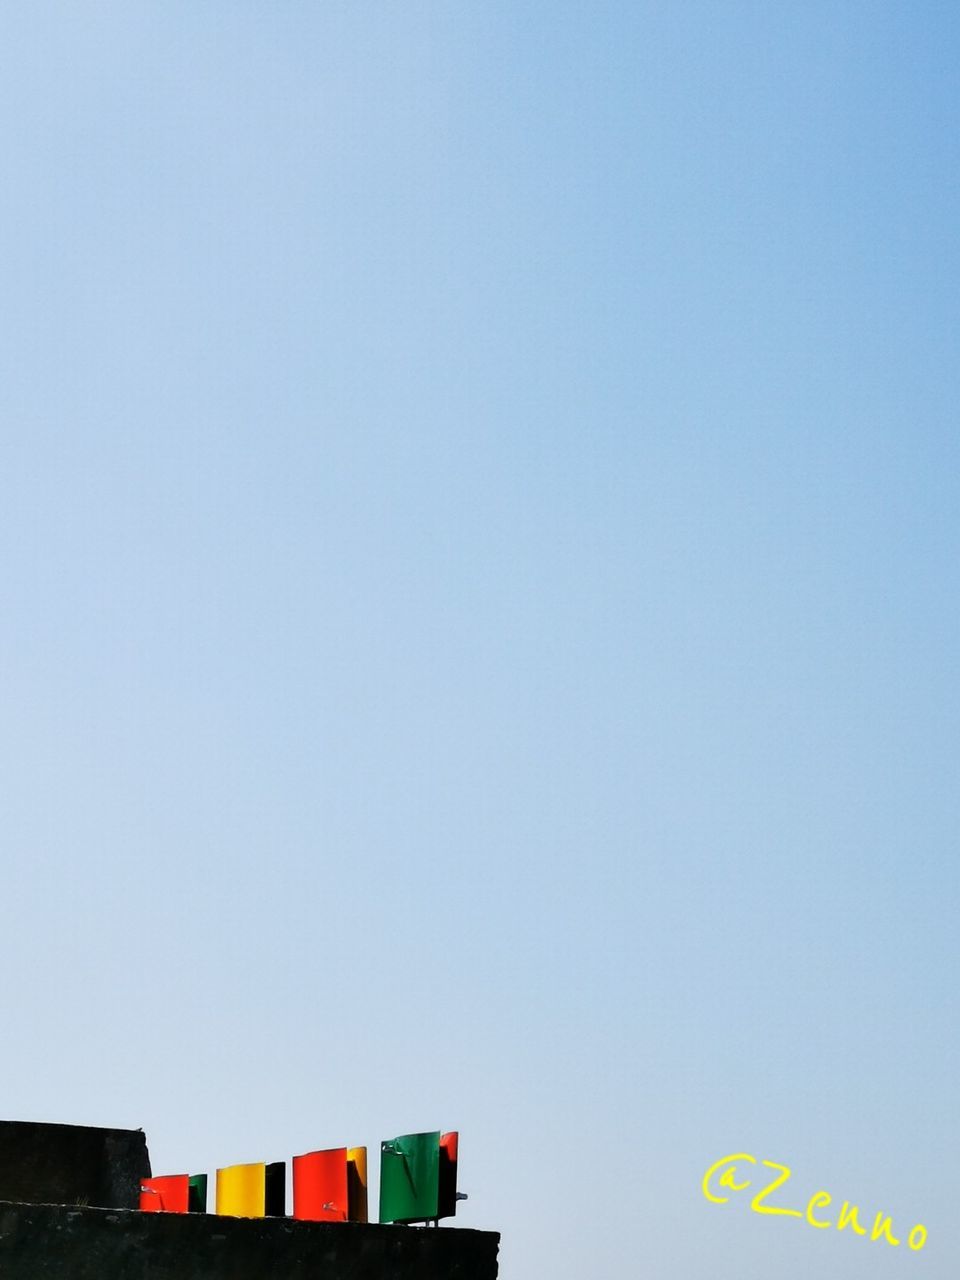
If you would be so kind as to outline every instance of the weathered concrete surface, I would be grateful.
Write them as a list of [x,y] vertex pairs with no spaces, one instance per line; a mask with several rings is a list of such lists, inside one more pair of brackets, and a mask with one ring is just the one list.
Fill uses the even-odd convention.
[[83,1204],[108,1208],[136,1208],[139,1202],[140,1179],[150,1176],[150,1165],[145,1136],[142,1131],[0,1120],[0,1200],[76,1205]]
[[327,1223],[304,1223],[286,1219],[236,1219],[207,1215],[150,1214],[55,1205],[0,1203],[0,1275],[5,1280],[496,1280],[499,1234],[466,1229]]

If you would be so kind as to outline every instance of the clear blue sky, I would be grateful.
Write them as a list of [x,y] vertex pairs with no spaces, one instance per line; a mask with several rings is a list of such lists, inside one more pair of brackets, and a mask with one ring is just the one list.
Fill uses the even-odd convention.
[[[0,635],[3,864],[1,1112],[9,1117],[145,1127],[157,1172],[192,1171],[427,1128],[460,1128],[464,1225],[501,1229],[503,1280],[945,1277],[957,1274],[958,911],[960,486],[957,412],[960,11],[951,3],[386,2],[38,3],[0,17]],[[713,1159],[740,1150],[792,1166],[800,1205],[818,1188],[930,1231],[921,1254],[704,1201],[699,1179]]]

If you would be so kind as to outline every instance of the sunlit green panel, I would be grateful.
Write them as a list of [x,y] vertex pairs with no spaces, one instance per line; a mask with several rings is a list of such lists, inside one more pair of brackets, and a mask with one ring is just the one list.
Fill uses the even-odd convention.
[[380,1222],[419,1221],[436,1218],[438,1213],[440,1131],[404,1136],[381,1143]]

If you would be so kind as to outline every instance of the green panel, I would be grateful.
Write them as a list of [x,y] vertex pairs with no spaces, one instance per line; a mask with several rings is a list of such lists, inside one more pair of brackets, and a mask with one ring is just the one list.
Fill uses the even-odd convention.
[[189,1177],[189,1211],[205,1213],[207,1208],[207,1174],[199,1174]]
[[420,1221],[437,1218],[438,1214],[440,1131],[400,1136],[381,1144],[380,1222]]

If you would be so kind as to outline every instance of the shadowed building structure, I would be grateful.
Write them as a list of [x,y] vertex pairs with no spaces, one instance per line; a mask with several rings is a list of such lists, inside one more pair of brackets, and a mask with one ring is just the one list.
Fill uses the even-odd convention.
[[135,1209],[138,1205],[141,1180],[150,1176],[151,1169],[145,1136],[142,1131],[0,1120],[0,1200],[53,1204],[84,1205],[104,1208]]
[[141,1179],[150,1178],[150,1161],[143,1132],[0,1121],[0,1275],[15,1280],[269,1280],[497,1280],[499,1235],[493,1232],[419,1226],[302,1221],[286,1217],[241,1218],[202,1213],[138,1212]]

